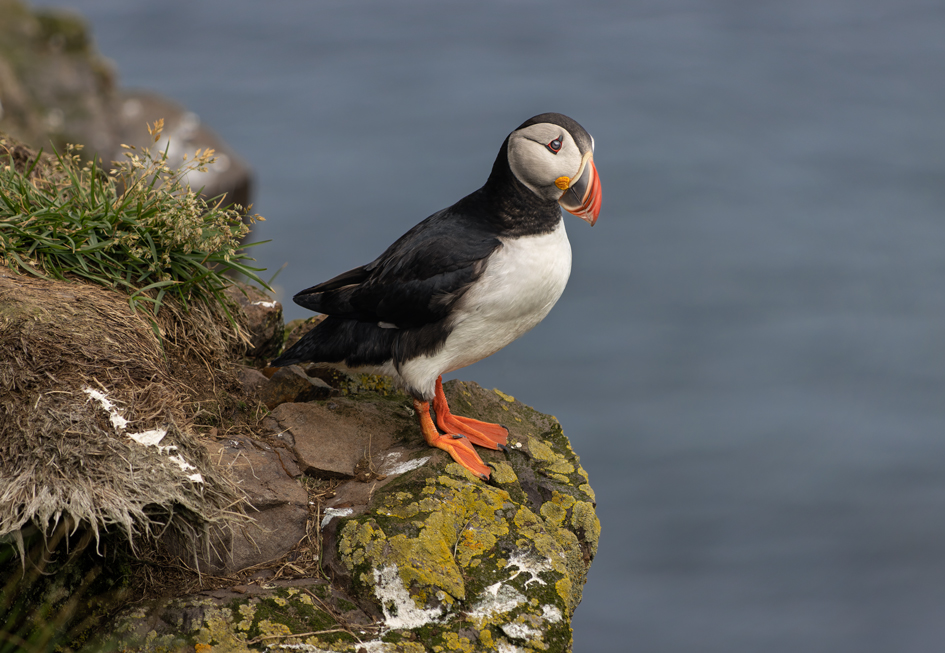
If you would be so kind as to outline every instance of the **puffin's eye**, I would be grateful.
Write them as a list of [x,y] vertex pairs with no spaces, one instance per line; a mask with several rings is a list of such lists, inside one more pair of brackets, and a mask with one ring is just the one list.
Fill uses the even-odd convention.
[[546,146],[552,153],[557,154],[560,150],[562,146],[562,142],[560,137],[556,138],[549,143]]

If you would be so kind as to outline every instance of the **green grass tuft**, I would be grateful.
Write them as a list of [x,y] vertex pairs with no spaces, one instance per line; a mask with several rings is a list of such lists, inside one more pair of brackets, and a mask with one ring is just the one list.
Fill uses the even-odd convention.
[[[24,169],[17,169],[12,156],[0,161],[0,263],[45,278],[78,277],[127,292],[131,309],[144,311],[157,332],[154,320],[167,296],[176,297],[185,308],[194,300],[220,304],[233,327],[235,323],[222,293],[232,282],[227,276],[242,275],[268,290],[268,285],[255,274],[264,268],[251,267],[245,249],[259,243],[242,246],[241,241],[251,228],[243,221],[243,206],[223,204],[224,196],[205,200],[186,183],[189,172],[206,170],[213,161],[214,150],[200,150],[178,170],[167,166],[167,150],[157,153],[126,146],[126,159],[105,172],[94,159],[83,163],[78,153],[81,146],[68,146],[65,155],[57,152],[49,170],[40,175],[31,175],[40,159],[39,155]],[[163,119],[148,127],[156,143],[163,127]],[[247,216],[251,224],[263,217]]]

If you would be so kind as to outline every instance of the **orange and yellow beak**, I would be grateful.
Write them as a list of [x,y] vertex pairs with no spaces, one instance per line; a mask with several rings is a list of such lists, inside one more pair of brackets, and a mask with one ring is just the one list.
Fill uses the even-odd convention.
[[601,185],[591,152],[584,155],[581,167],[575,181],[571,181],[566,177],[562,177],[555,183],[565,190],[558,201],[564,209],[589,223],[592,227],[596,223],[600,210],[602,200]]

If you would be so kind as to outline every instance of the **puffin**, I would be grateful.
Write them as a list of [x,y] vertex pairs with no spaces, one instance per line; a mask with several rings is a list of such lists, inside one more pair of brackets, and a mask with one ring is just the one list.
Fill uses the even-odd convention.
[[425,443],[447,452],[456,462],[484,481],[490,479],[491,471],[472,446],[505,451],[508,435],[506,427],[452,414],[442,388],[442,375],[463,368],[495,353],[533,328],[545,317],[562,294],[570,274],[572,255],[561,208],[594,226],[601,208],[601,186],[593,159],[594,139],[577,121],[558,113],[545,113],[530,118],[505,137],[485,185],[450,206],[431,215],[405,233],[376,259],[295,294],[294,303],[328,316],[270,364],[275,367],[311,362],[390,376],[411,397]]

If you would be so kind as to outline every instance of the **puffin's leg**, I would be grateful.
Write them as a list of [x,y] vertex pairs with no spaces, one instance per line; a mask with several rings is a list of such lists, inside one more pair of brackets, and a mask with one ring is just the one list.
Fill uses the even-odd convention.
[[467,436],[476,445],[495,450],[502,448],[508,443],[508,430],[500,425],[481,421],[471,418],[456,416],[451,413],[442,386],[442,376],[436,379],[434,402],[434,408],[437,423],[442,431],[449,433],[461,433]]
[[439,434],[431,417],[429,402],[421,401],[414,399],[414,408],[417,412],[419,419],[422,433],[427,444],[433,447],[439,448],[449,453],[454,460],[477,476],[489,480],[491,473],[491,469],[485,465],[467,438],[462,435]]

